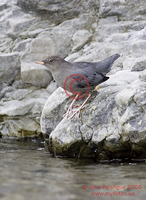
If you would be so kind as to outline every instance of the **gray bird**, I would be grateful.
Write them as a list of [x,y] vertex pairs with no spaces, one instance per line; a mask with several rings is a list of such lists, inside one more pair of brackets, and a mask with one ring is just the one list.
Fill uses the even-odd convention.
[[[115,54],[101,61],[97,62],[75,62],[71,63],[66,61],[62,58],[58,56],[50,56],[41,62],[35,62],[38,64],[42,64],[48,67],[58,85],[65,89],[66,94],[68,92],[66,91],[72,92],[75,96],[73,101],[69,107],[68,110],[64,116],[68,116],[66,117],[70,119],[77,113],[81,113],[80,112],[84,107],[85,103],[88,101],[91,96],[92,91],[96,88],[97,89],[100,87],[96,87],[101,83],[104,82],[110,78],[105,75],[110,71],[113,64],[115,60],[117,60],[120,56],[119,54]],[[76,100],[84,97],[87,93],[88,94],[87,98],[81,106],[74,112],[73,111],[73,105]],[[69,116],[70,113],[73,113],[70,117]]]

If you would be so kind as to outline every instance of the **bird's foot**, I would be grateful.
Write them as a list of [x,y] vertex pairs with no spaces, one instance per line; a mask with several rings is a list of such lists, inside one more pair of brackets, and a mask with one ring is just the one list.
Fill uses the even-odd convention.
[[77,104],[79,105],[75,105],[73,108],[73,109],[76,108],[80,107],[82,105]]
[[94,90],[95,91],[97,91],[99,88],[99,86],[96,86]]
[[63,116],[64,118],[66,116],[68,118],[71,112],[72,115],[73,111],[73,107],[70,107],[70,105],[67,111]]
[[[73,105],[75,101],[75,99],[69,107],[67,111],[63,116],[64,118],[65,116],[69,119],[72,119],[78,112],[80,117],[80,113],[82,109],[83,110],[85,107],[86,102],[90,99],[91,95],[90,93],[87,98],[79,108],[74,111],[73,110]],[[71,112],[71,116],[69,118],[69,116]]]
[[67,111],[63,116],[64,118],[66,115],[67,119],[71,112],[72,115],[73,111],[73,106],[75,102],[78,98],[80,94],[81,93],[78,93],[70,105]]
[[[79,113],[80,116],[80,112],[82,110],[85,108],[85,106],[82,106],[82,107],[80,105],[74,106],[74,107],[69,107],[67,111],[63,116],[64,117],[66,116],[67,117],[67,119],[72,119],[74,115],[75,116],[76,113]],[[76,108],[78,108],[77,110]],[[81,108],[80,108],[81,107]],[[71,116],[70,115],[71,115]],[[69,117],[70,116],[70,117]]]
[[80,117],[81,110],[82,110],[86,107],[84,106],[82,107],[81,105],[79,108],[75,110],[73,114],[69,117],[66,118],[71,119],[78,113],[78,117]]

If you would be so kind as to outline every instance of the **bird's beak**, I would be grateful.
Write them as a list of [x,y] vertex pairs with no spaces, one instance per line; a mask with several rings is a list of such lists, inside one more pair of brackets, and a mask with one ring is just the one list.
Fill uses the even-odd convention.
[[40,61],[37,61],[36,64],[40,64],[44,65],[44,62]]

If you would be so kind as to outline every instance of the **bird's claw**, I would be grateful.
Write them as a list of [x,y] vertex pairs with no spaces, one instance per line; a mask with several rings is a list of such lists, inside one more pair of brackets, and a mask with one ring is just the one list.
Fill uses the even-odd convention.
[[[75,99],[69,107],[67,111],[64,115],[64,118],[66,115],[68,119],[72,119],[75,115],[77,113],[79,113],[79,117],[80,115],[81,110],[85,108],[85,106],[86,102],[90,99],[91,95],[90,93],[87,98],[80,107],[76,110],[74,112],[71,116],[72,117],[69,117],[69,113],[72,112],[73,112],[73,105],[75,101]],[[77,97],[77,96],[76,95],[76,97]]]
[[73,112],[73,109],[72,108],[68,108],[67,112],[63,115],[63,117],[67,116],[68,119],[69,114]]

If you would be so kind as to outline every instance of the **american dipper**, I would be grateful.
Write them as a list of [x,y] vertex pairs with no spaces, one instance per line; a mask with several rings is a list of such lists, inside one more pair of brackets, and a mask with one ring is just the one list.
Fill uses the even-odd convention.
[[[117,60],[120,56],[119,54],[115,54],[101,61],[97,62],[75,62],[71,63],[66,61],[62,58],[58,56],[50,56],[48,57],[44,60],[40,62],[35,62],[38,64],[42,64],[48,67],[58,85],[70,92],[71,92],[75,95],[76,95],[73,101],[69,107],[67,112],[63,115],[70,119],[77,113],[79,113],[83,109],[85,104],[89,99],[91,97],[91,93],[95,88],[98,89],[100,88],[96,86],[103,82],[104,82],[110,78],[105,75],[110,71],[113,64],[115,60]],[[77,110],[73,112],[73,104],[74,104],[76,100],[80,98],[80,95],[85,94],[84,96],[87,94],[88,92],[88,96],[87,98],[83,103]],[[69,117],[70,112],[72,115]]]

